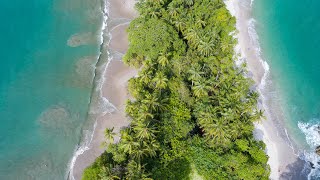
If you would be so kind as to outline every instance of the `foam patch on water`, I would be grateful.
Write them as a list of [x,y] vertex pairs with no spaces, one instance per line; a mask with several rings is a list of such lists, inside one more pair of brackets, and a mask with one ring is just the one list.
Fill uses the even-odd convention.
[[315,151],[316,147],[320,146],[320,124],[312,123],[306,123],[298,122],[298,126],[299,128],[305,135],[306,140],[310,148],[311,149],[307,151],[306,149],[304,152],[304,157],[301,157],[307,162],[308,162],[312,163],[313,168],[311,170],[310,174],[308,175],[308,179],[311,180],[316,179],[320,179],[320,156],[315,153]]
[[67,44],[68,46],[72,47],[76,47],[84,45],[87,45],[95,42],[95,38],[96,38],[95,34],[94,34],[91,32],[87,32],[83,33],[78,33],[74,34],[68,39]]
[[75,71],[72,79],[75,84],[75,86],[80,87],[84,87],[88,88],[92,87],[93,79],[94,77],[95,65],[97,62],[97,57],[95,56],[87,56],[78,60],[75,65]]
[[79,119],[79,115],[74,114],[70,112],[66,106],[62,105],[53,105],[45,110],[39,117],[38,120],[39,124],[42,128],[43,132],[44,130],[46,135],[49,132],[51,132],[50,135],[55,136],[64,136],[68,138],[71,137],[71,133],[74,133],[75,128],[77,123],[76,122],[77,119]]

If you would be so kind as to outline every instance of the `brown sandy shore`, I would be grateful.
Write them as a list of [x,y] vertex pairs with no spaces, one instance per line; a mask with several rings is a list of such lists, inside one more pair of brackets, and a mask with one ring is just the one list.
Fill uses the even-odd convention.
[[[116,107],[116,111],[105,115],[97,120],[97,125],[89,149],[79,156],[76,160],[72,174],[75,180],[80,180],[84,169],[92,163],[105,149],[100,146],[104,139],[103,133],[106,128],[115,127],[115,131],[119,132],[120,128],[128,125],[129,122],[124,112],[125,102],[129,97],[127,90],[127,81],[132,77],[136,75],[137,71],[124,65],[120,58],[112,59],[106,71],[105,80],[102,91],[102,95],[106,98]],[[301,163],[297,163],[298,159],[283,137],[279,136],[279,130],[276,125],[272,120],[268,119],[257,125],[256,132],[256,136],[265,142],[267,146],[267,153],[270,158],[268,162],[271,168],[271,174],[270,179],[289,179],[283,175],[293,176],[295,175],[289,172],[295,171],[295,162],[300,166]],[[263,64],[258,61],[259,57],[252,49],[254,46],[250,40],[250,36],[248,32],[248,22],[251,17],[250,9],[245,9],[238,0],[226,0],[227,7],[237,19],[237,28],[239,32],[237,36],[241,55],[247,59],[248,67],[252,74],[255,81],[260,84],[264,74]],[[108,0],[109,4],[109,17],[111,20],[124,19],[132,19],[138,15],[134,8],[135,0]],[[116,25],[111,32],[112,38],[109,46],[110,50],[125,53],[127,49],[128,45],[126,30],[128,24]]]
[[[265,111],[266,120],[264,120],[260,123],[255,124],[256,128],[254,134],[257,139],[263,140],[266,145],[266,152],[269,157],[268,163],[271,169],[270,179],[274,180],[283,179],[303,179],[306,177],[299,177],[304,165],[304,162],[298,158],[292,144],[292,140],[289,139],[280,116],[274,117],[275,114],[281,114],[281,107],[269,107],[273,109],[264,109]],[[248,69],[252,73],[252,77],[258,86],[259,87],[265,83],[265,75],[267,66],[260,56],[260,50],[259,45],[254,38],[252,26],[253,21],[251,11],[251,5],[252,1],[248,0],[244,0],[240,1],[236,0],[225,0],[228,9],[232,15],[236,17],[237,22],[236,26],[238,31],[236,37],[238,40],[238,47],[235,48],[240,54],[241,58],[246,60]],[[263,107],[265,108],[270,106],[266,100],[262,99]]]
[[[115,127],[115,132],[119,132],[121,127],[127,126],[129,122],[124,112],[125,108],[125,103],[129,96],[127,89],[127,83],[129,79],[137,75],[137,71],[123,64],[122,60],[119,58],[115,58],[110,61],[104,76],[105,80],[102,89],[102,95],[111,103],[116,107],[115,111],[97,119],[97,123],[93,138],[88,150],[79,156],[76,161],[71,176],[73,176],[75,180],[80,180],[84,169],[94,162],[95,159],[103,153],[104,149],[100,146],[104,140],[104,129]],[[124,19],[132,19],[137,16],[137,12],[134,9],[135,0],[108,0],[109,4],[109,16],[110,20]],[[126,30],[129,24],[119,24],[112,29],[111,34],[112,38],[109,45],[110,50],[124,54],[128,47],[128,40]]]

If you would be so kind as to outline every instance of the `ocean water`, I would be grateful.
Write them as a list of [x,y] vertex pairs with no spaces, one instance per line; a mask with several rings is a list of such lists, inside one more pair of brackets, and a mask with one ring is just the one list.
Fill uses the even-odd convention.
[[2,21],[0,27],[0,37],[1,41],[0,48],[1,55],[0,76],[0,179],[55,179],[60,180],[66,178],[72,157],[78,145],[82,140],[88,119],[96,64],[100,55],[101,31],[103,20],[103,0],[30,0],[26,1],[16,0],[1,0],[0,15]]
[[308,163],[312,162],[314,167],[309,175],[309,179],[320,179],[320,157],[314,153],[315,148],[320,145],[320,52],[320,12],[319,14],[320,1],[314,0],[310,0],[302,2],[295,0],[282,0],[278,1],[256,0],[253,4],[253,15],[255,19],[255,25],[259,38],[264,60],[266,60],[270,67],[269,79],[272,80],[274,93],[279,95],[272,100],[281,110],[281,116],[278,120],[282,121],[299,156]]

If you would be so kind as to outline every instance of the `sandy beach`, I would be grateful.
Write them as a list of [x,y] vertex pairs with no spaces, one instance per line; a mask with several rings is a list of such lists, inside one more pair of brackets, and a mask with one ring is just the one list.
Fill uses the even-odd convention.
[[[89,150],[86,151],[77,158],[73,170],[73,176],[75,180],[80,180],[84,169],[94,162],[97,157],[103,153],[105,149],[101,145],[104,140],[104,129],[114,127],[115,132],[119,132],[121,128],[126,126],[130,123],[124,112],[125,108],[125,103],[129,96],[127,89],[127,84],[128,80],[137,74],[138,71],[125,65],[120,57],[116,57],[111,59],[104,75],[105,80],[102,89],[102,96],[107,99],[116,109],[116,110],[97,119],[95,132],[94,132],[92,141],[89,146]],[[109,17],[111,21],[116,21],[119,19],[128,19],[132,20],[138,14],[134,9],[135,0],[109,0]],[[113,52],[117,52],[121,54],[125,53],[128,47],[128,42],[126,30],[128,23],[122,24],[118,24],[110,31],[112,38],[109,45],[109,50]]]
[[[129,97],[126,86],[129,79],[137,74],[137,70],[125,66],[119,57],[112,59],[106,71],[104,85],[103,83],[102,95],[117,108],[114,112],[105,115],[97,120],[97,124],[89,150],[86,151],[77,158],[73,171],[73,176],[75,180],[80,180],[84,169],[92,163],[105,149],[100,146],[104,139],[103,133],[106,128],[115,127],[115,131],[119,132],[120,128],[128,125],[129,122],[124,112],[125,106],[125,102]],[[295,168],[301,168],[301,163],[294,151],[287,142],[289,140],[284,137],[278,122],[274,121],[268,114],[270,112],[266,111],[267,119],[261,122],[256,124],[256,129],[254,133],[256,138],[264,141],[267,147],[266,152],[269,157],[269,164],[271,168],[271,172],[270,179],[285,179],[294,176],[293,172]],[[246,59],[247,64],[252,76],[258,87],[265,83],[265,73],[268,67],[261,58],[258,52],[258,45],[252,36],[250,23],[252,23],[250,1],[226,0],[226,4],[232,15],[236,16],[237,22],[237,28],[239,32],[237,35],[238,41],[237,51],[241,54],[241,58]],[[132,19],[138,15],[134,8],[135,0],[109,0],[109,16],[111,20]],[[128,23],[116,25],[111,32],[112,38],[108,48],[112,51],[122,54],[126,52],[128,45],[126,30]]]
[[299,159],[292,146],[290,140],[280,119],[272,117],[273,109],[268,109],[262,90],[266,84],[269,68],[268,64],[261,58],[261,55],[258,38],[254,28],[254,20],[251,14],[251,6],[252,1],[247,0],[243,1],[231,0],[224,1],[232,15],[236,17],[238,34],[236,36],[238,40],[238,45],[235,50],[240,53],[240,57],[247,62],[248,70],[252,73],[252,77],[257,84],[257,88],[260,93],[260,103],[265,111],[266,119],[261,122],[254,124],[256,128],[254,134],[257,139],[263,140],[266,145],[266,152],[269,157],[268,163],[271,169],[270,179],[276,180],[279,179],[299,179],[299,177],[295,177],[295,175],[300,173],[303,167],[303,162]]

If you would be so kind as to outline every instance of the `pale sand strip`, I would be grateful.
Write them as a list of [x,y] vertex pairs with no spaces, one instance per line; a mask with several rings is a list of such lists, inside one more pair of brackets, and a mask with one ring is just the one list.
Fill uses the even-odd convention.
[[[249,33],[253,31],[250,26],[250,21],[252,21],[250,4],[253,2],[249,0],[238,1],[240,0],[226,0],[225,2],[230,13],[237,18],[237,30],[239,31],[237,35],[238,41],[238,47],[237,47],[240,52],[241,56],[247,60],[247,64],[249,69],[253,74],[253,78],[258,85],[262,85],[263,81],[265,70],[266,65],[261,61],[260,62],[261,57],[254,48],[258,48],[259,44],[256,44],[253,40],[252,34]],[[284,138],[280,135],[279,129],[274,122],[266,113],[267,119],[255,125],[256,127],[254,134],[257,139],[263,140],[266,145],[266,153],[268,154],[269,158],[268,164],[270,165],[271,171],[270,179],[274,180],[281,179],[281,174],[286,173],[288,165],[292,164],[297,161],[297,157]]]
[[[90,149],[80,156],[78,158],[74,170],[74,175],[75,179],[80,179],[84,168],[91,164],[104,150],[100,145],[104,141],[103,132],[106,128],[115,127],[116,132],[118,132],[120,128],[128,125],[129,123],[124,113],[125,101],[129,98],[126,86],[127,80],[136,75],[136,70],[127,67],[119,60],[112,60],[106,72],[106,80],[103,89],[103,96],[107,98],[117,109],[117,111],[106,115],[98,120],[96,129],[93,140],[91,144]],[[271,120],[266,120],[261,124],[257,125],[256,134],[260,138],[267,144],[267,153],[270,157],[269,162],[272,171],[270,178],[273,179],[279,179],[280,174],[288,164],[293,163],[296,159],[291,150],[281,137],[278,137],[277,129]],[[250,37],[248,33],[248,21],[251,15],[246,11],[240,11],[240,7],[237,0],[228,0],[227,3],[237,18],[237,27],[239,31],[238,37],[241,50],[241,53],[247,58],[249,70],[252,70],[254,80],[257,82],[261,82],[264,71],[262,64],[257,59],[259,58],[254,52],[249,49],[253,46],[250,42]],[[110,16],[112,19],[117,18],[126,18],[131,19],[138,14],[132,10],[135,0],[110,0]],[[117,27],[111,32],[113,37],[110,43],[110,48],[119,52],[124,53],[128,47],[127,35],[125,32],[127,25],[122,25]]]
[[[127,83],[129,79],[137,75],[137,70],[124,65],[121,59],[112,59],[106,71],[105,77],[105,81],[102,88],[102,95],[111,103],[116,107],[116,111],[113,112],[102,117],[97,120],[97,125],[93,137],[93,139],[89,147],[90,149],[86,151],[77,158],[73,171],[73,176],[76,180],[80,180],[84,169],[94,162],[94,160],[104,152],[105,148],[102,148],[101,145],[104,140],[104,129],[115,127],[115,132],[119,132],[121,128],[129,125],[129,121],[124,112],[125,108],[125,103],[129,96],[127,89]],[[132,19],[138,14],[134,9],[135,0],[109,0],[110,14],[111,19],[125,18]],[[112,39],[109,46],[110,50],[119,52],[123,54],[125,53],[128,47],[128,42],[126,30],[128,24],[124,25],[120,25],[114,28],[111,32]]]
[[138,16],[137,10],[136,12],[134,9],[134,5],[135,7],[136,0],[108,0],[110,4],[110,18],[113,19],[120,18],[124,18],[133,19],[133,18]]

